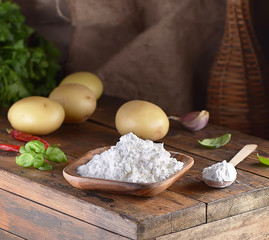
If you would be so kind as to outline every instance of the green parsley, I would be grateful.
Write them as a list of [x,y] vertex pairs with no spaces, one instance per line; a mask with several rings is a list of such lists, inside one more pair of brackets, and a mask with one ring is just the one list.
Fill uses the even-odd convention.
[[25,19],[23,15],[20,12],[19,6],[11,1],[5,1],[3,2],[0,0],[0,107],[8,107],[21,98],[33,95],[46,96],[55,88],[57,84],[55,78],[57,73],[60,68],[56,59],[60,56],[59,50],[54,47],[52,43],[36,35],[34,29],[24,23]]

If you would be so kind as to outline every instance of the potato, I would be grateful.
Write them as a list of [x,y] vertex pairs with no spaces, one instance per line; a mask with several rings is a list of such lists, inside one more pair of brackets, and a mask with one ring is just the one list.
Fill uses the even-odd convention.
[[65,84],[74,83],[83,85],[89,88],[95,95],[96,99],[99,99],[103,92],[103,84],[101,80],[94,74],[89,72],[78,72],[76,73],[70,74],[61,81],[60,85]]
[[27,97],[20,100],[13,104],[8,111],[8,119],[13,128],[17,130],[35,135],[45,135],[50,133],[54,131],[60,127],[63,122],[65,114],[63,109],[61,105],[54,101],[50,99],[44,97],[36,96],[30,96],[32,97]]
[[80,123],[86,121],[91,114],[95,111],[96,107],[96,99],[94,94],[91,90],[84,86],[79,84],[65,84],[57,87],[50,93],[49,98],[61,104],[64,109],[65,113],[65,117],[64,122],[71,123]]
[[145,139],[149,139],[153,141],[159,140],[164,137],[167,133],[169,129],[169,121],[167,116],[163,110],[158,106],[152,103],[146,101],[138,100],[132,100],[122,105],[118,110],[116,114],[115,121],[116,127],[119,133],[122,135],[132,132],[139,137]]

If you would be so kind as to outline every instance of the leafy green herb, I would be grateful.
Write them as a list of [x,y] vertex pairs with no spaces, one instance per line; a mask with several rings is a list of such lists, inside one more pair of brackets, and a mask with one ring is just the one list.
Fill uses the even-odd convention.
[[52,43],[34,34],[34,29],[24,23],[24,17],[20,12],[19,6],[11,1],[5,1],[3,2],[0,0],[0,107],[8,107],[13,103],[22,98],[32,95],[38,95],[47,96],[57,84],[55,78],[56,74],[59,70],[59,66],[57,59],[61,53],[54,47]]
[[39,168],[43,166],[44,164],[44,159],[43,154],[36,154],[34,157],[34,161],[33,165],[35,168]]
[[269,165],[269,158],[265,158],[258,155],[260,154],[257,154],[257,156],[260,162],[266,165]]
[[55,162],[63,162],[67,161],[66,155],[57,147],[53,146],[49,146],[46,151],[45,154],[45,158],[50,161]]
[[34,157],[36,154],[37,153],[31,150],[26,151],[25,146],[21,146],[20,151],[19,149],[19,153],[23,154],[24,153],[28,153],[32,155]]
[[16,157],[16,163],[21,166],[26,167],[31,167],[33,165],[34,161],[34,156],[33,158],[32,154],[26,152],[22,154],[21,155]]
[[25,147],[23,146],[21,146],[19,151],[21,154],[26,152]]
[[52,165],[46,162],[45,161],[45,160],[59,163],[62,162],[66,162],[67,160],[66,156],[63,151],[58,148],[58,146],[49,146],[46,150],[44,145],[41,141],[35,140],[33,140],[26,143],[26,145],[21,147],[20,150],[21,155],[17,156],[16,159],[16,163],[21,166],[26,167],[30,167],[32,166],[40,170],[50,170],[52,169]]
[[44,171],[45,170],[51,170],[52,169],[52,165],[48,163],[45,162],[42,166],[37,169]]
[[35,140],[33,140],[31,141],[27,143],[26,142],[25,149],[26,152],[33,151],[36,153],[44,153],[45,151],[45,146],[41,141]]
[[223,135],[219,137],[215,138],[205,139],[201,141],[199,139],[198,142],[203,146],[209,148],[218,148],[225,145],[229,142],[231,138],[231,134],[226,134],[224,135]]

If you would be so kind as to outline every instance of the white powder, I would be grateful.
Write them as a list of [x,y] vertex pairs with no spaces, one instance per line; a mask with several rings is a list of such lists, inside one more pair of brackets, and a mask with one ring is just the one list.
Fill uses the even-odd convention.
[[114,146],[100,154],[96,154],[87,164],[80,166],[77,170],[78,174],[84,177],[90,177],[122,181],[147,183],[162,181],[183,168],[183,162],[178,161],[174,158],[171,158],[171,154],[165,150],[162,143],[155,143],[150,140],[142,140],[132,133],[130,133],[121,137],[119,142]]
[[212,166],[205,168],[204,168],[202,173],[204,178],[214,181],[233,181],[236,179],[237,173],[233,164],[229,163],[225,160],[224,161],[212,165]]

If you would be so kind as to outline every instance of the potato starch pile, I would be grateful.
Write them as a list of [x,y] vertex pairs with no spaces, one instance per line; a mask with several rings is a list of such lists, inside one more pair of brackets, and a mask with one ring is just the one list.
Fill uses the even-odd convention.
[[155,143],[150,140],[142,140],[132,133],[130,133],[121,137],[119,142],[114,146],[100,154],[96,154],[87,164],[80,166],[77,170],[78,174],[84,177],[92,177],[97,178],[131,182],[148,183],[162,181],[183,168],[183,162],[178,161],[174,158],[171,158],[171,154],[165,150],[162,143]]
[[234,166],[230,163],[225,160],[224,161],[211,165],[210,167],[204,168],[202,173],[204,178],[215,181],[233,181],[236,179],[237,173]]

